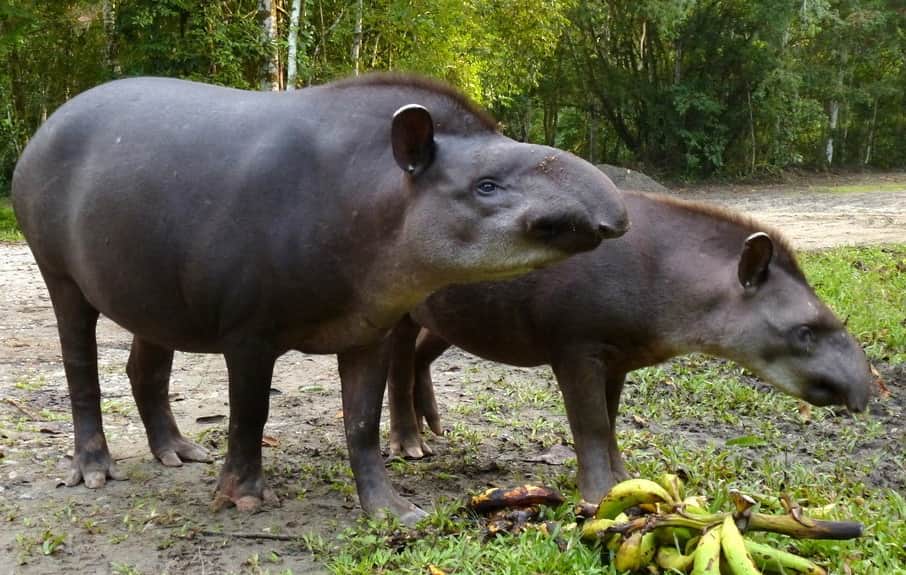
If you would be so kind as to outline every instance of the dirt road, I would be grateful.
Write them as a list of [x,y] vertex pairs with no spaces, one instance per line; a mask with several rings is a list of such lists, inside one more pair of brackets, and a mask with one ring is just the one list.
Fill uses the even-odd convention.
[[[83,573],[137,572],[210,573],[250,571],[258,564],[274,572],[319,573],[323,571],[308,551],[295,542],[279,540],[281,533],[333,533],[359,515],[345,454],[335,360],[329,356],[286,355],[278,362],[266,435],[270,438],[265,453],[266,474],[283,501],[282,507],[248,517],[231,512],[211,513],[207,507],[219,466],[196,464],[168,470],[151,460],[124,370],[130,343],[130,335],[104,319],[98,329],[99,359],[103,393],[104,424],[113,454],[131,478],[98,491],[57,486],[69,463],[62,457],[72,446],[68,399],[52,309],[42,281],[25,244],[0,244],[0,518],[0,571],[31,574],[76,572]],[[899,175],[904,189],[857,193],[815,192],[793,186],[772,190],[740,187],[687,190],[683,195],[736,207],[784,230],[796,247],[807,249],[850,244],[906,242],[906,175]],[[185,433],[199,439],[222,458],[225,446],[225,417],[228,413],[226,373],[220,356],[177,354],[171,390],[175,415]],[[505,476],[532,477],[539,465],[496,453],[475,461],[466,461],[461,476],[430,477],[430,467],[417,474],[393,472],[394,481],[419,504],[430,506],[433,495],[457,495],[483,481]],[[452,405],[462,401],[462,388],[444,383],[454,371],[498,369],[463,355],[450,355],[440,364],[439,397]],[[507,377],[550,378],[548,372],[507,368]],[[218,535],[223,533],[256,535],[252,537]]]

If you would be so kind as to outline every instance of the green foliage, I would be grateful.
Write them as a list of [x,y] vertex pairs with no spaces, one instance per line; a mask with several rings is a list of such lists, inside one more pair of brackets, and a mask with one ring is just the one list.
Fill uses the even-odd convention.
[[849,330],[864,344],[869,355],[876,359],[882,359],[896,363],[906,361],[906,264],[906,244],[881,247],[843,248],[804,254],[801,258],[804,271],[817,292],[841,318],[846,318]]
[[[834,144],[830,166],[896,167],[906,164],[906,15],[888,0],[724,0],[717,2],[701,0],[373,0],[363,3],[360,36],[357,32],[357,3],[346,0],[303,0],[296,41],[297,87],[319,83],[360,70],[411,70],[446,79],[495,112],[509,136],[564,147],[593,161],[650,166],[660,172],[689,177],[770,173],[796,166],[826,167],[828,143]],[[43,119],[71,96],[109,79],[143,74],[181,77],[249,89],[259,88],[271,60],[285,85],[292,0],[278,0],[276,42],[264,38],[258,0],[60,0],[52,2],[2,0],[0,12],[0,190],[7,190],[15,159]],[[836,128],[831,129],[830,110],[839,110]]]
[[12,208],[8,199],[0,197],[0,241],[12,241],[21,240],[22,236],[15,217]]

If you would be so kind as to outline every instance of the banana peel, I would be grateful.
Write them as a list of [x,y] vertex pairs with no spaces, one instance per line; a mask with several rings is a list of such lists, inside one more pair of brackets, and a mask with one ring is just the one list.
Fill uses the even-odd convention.
[[514,488],[492,488],[470,498],[467,507],[479,514],[487,514],[501,509],[512,508],[519,508],[540,505],[557,506],[562,504],[566,499],[556,490],[548,487],[529,485],[524,485]]

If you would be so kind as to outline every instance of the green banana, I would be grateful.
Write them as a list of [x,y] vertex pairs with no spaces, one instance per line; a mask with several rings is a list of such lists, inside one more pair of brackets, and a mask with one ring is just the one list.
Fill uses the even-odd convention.
[[722,528],[718,526],[711,529],[702,535],[695,550],[694,557],[692,575],[720,575],[721,535]]
[[745,540],[745,547],[751,555],[755,564],[764,571],[770,573],[784,573],[788,575],[827,575],[827,571],[808,559],[761,543]]
[[656,549],[656,539],[653,533],[646,533],[644,534],[640,531],[635,531],[627,538],[623,542],[618,549],[614,559],[614,565],[618,572],[639,570],[653,560]]
[[694,537],[697,531],[687,527],[676,527],[671,526],[667,527],[654,528],[654,532],[660,545],[667,546],[677,546],[681,547],[688,541]]
[[750,554],[747,550],[743,537],[736,525],[733,516],[729,515],[725,518],[721,528],[721,546],[730,570],[733,575],[760,575],[760,572],[755,565]]
[[673,502],[672,498],[666,490],[655,482],[645,479],[630,479],[622,482],[614,486],[606,496],[601,500],[595,517],[599,519],[613,519],[621,512],[633,506],[644,503]]
[[694,560],[694,555],[682,555],[677,548],[672,546],[662,546],[657,551],[655,560],[658,566],[665,570],[672,570],[687,573],[692,568]]
[[684,482],[678,475],[670,473],[664,473],[657,479],[657,483],[664,488],[671,497],[675,503],[682,500],[684,495]]

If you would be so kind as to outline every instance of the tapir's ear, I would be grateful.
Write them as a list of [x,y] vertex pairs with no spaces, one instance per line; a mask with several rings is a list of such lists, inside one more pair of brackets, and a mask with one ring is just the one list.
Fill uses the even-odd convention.
[[757,232],[746,238],[738,266],[738,278],[743,287],[747,289],[757,289],[768,278],[769,265],[773,255],[774,247],[771,238],[765,232]]
[[399,166],[405,171],[413,175],[417,175],[425,170],[433,162],[435,149],[433,120],[426,108],[415,104],[411,104],[402,107],[395,112],[393,118],[391,138],[394,157]]

